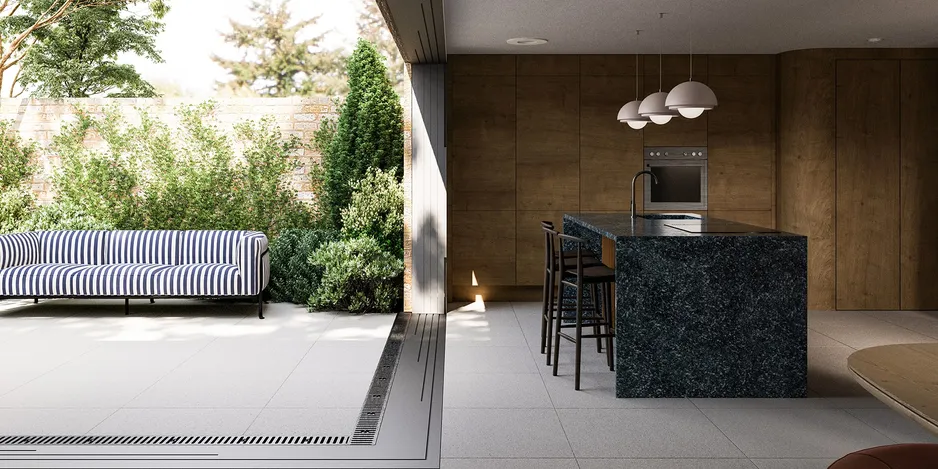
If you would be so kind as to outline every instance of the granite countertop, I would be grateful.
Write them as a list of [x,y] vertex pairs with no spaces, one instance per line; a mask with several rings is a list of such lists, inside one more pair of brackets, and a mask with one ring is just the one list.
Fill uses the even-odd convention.
[[[801,236],[795,234],[771,230],[767,231],[766,228],[692,214],[658,214],[648,213],[643,215],[650,217],[663,217],[661,218],[636,218],[632,220],[629,214],[615,213],[583,213],[579,214],[565,214],[563,218],[613,239],[621,237],[673,237],[756,236]],[[684,229],[692,230],[702,227],[705,232],[707,227],[718,232],[702,233],[690,232]],[[679,225],[685,229],[674,228]]]

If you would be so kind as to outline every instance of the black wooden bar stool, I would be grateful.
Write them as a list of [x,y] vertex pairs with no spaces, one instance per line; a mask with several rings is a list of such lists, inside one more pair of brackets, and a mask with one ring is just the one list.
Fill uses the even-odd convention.
[[[559,315],[564,311],[573,312],[574,306],[557,301],[557,282],[560,265],[559,259],[561,255],[573,262],[577,255],[577,250],[562,251],[558,249],[557,237],[559,233],[555,230],[552,222],[542,220],[541,224],[545,237],[545,273],[542,301],[541,336],[541,353],[546,355],[546,364],[551,365],[552,332],[555,313]],[[583,260],[586,266],[603,265],[597,256],[589,251],[585,251]]]
[[[556,322],[553,370],[553,375],[557,377],[560,345],[561,337],[575,343],[575,389],[580,390],[580,377],[582,340],[590,338],[606,339],[606,349],[607,361],[610,371],[614,370],[614,363],[612,354],[614,331],[612,327],[612,319],[614,315],[612,308],[612,289],[615,282],[615,271],[603,265],[587,265],[584,258],[585,241],[573,236],[558,234],[560,239],[576,246],[576,256],[573,260],[560,255],[559,262],[560,280],[559,303],[563,305],[567,285],[575,290],[575,320],[573,324],[564,324],[561,313],[557,315]],[[590,316],[584,316],[584,290],[588,286],[593,300]],[[594,330],[592,334],[583,334],[583,326],[591,326]],[[572,335],[563,332],[567,328],[574,328],[576,332]],[[602,306],[597,295],[597,289],[601,289]]]

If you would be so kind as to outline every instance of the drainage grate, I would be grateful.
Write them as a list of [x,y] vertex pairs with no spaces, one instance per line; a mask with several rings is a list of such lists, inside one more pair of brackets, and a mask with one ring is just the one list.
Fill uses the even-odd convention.
[[390,389],[400,357],[407,328],[408,320],[415,315],[405,314],[399,314],[392,326],[391,331],[370,386],[356,427],[350,441],[350,445],[371,445],[375,443],[387,401],[388,393]]
[[344,445],[348,443],[349,438],[345,436],[0,436],[0,446],[90,445],[140,445],[149,446],[172,445],[284,445],[303,446]]

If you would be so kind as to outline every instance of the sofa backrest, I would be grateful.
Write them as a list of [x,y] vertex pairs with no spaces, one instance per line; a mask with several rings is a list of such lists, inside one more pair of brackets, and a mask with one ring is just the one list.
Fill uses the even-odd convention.
[[37,233],[31,232],[24,233],[15,233],[0,235],[0,268],[22,265],[35,264],[39,263],[40,259],[39,241]]
[[180,234],[179,264],[213,263],[228,264],[238,264],[238,252],[241,240],[248,232],[244,231],[185,231]]
[[179,240],[181,232],[177,231],[117,231],[111,232],[107,253],[107,264],[144,264],[175,265],[179,264]]
[[110,232],[106,231],[45,231],[38,232],[40,263],[47,264],[73,264],[98,265],[107,263],[106,252]]

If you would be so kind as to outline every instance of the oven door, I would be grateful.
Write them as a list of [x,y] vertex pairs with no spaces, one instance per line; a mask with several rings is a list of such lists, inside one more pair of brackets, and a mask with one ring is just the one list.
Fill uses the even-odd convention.
[[644,210],[650,211],[692,210],[703,211],[708,209],[707,190],[707,159],[697,159],[695,160],[646,160],[646,168],[655,174],[659,182],[655,185],[649,176],[644,182]]

